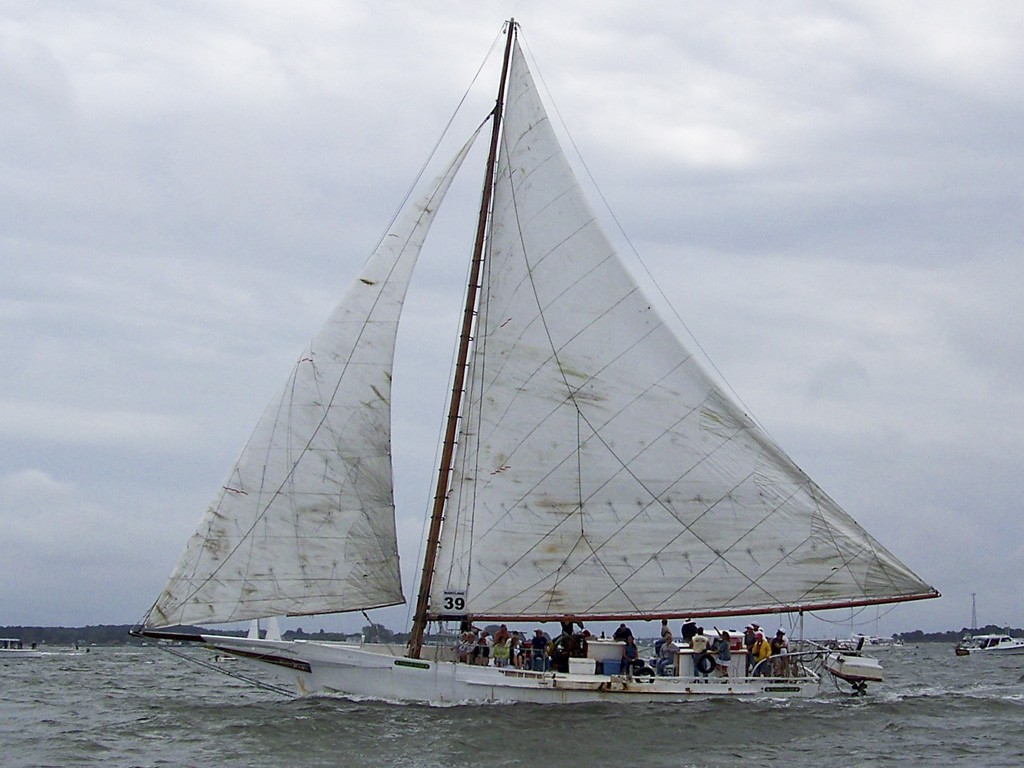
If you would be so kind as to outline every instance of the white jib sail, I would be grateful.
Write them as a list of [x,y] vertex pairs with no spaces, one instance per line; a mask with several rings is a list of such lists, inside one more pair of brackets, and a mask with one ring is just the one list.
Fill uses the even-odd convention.
[[512,64],[494,206],[489,260],[486,264],[474,354],[452,486],[431,593],[432,614],[444,613],[445,597],[476,617],[636,616],[683,612],[703,615],[918,596],[935,593],[834,503],[718,388],[651,307],[601,231],[561,151],[517,45]]
[[220,492],[202,518],[171,578],[147,616],[146,624],[153,627],[238,621],[267,616],[347,611],[403,603],[396,537],[390,452],[391,381],[397,325],[411,273],[433,217],[476,134],[420,200],[405,209],[309,347],[301,355],[280,394],[269,405]]

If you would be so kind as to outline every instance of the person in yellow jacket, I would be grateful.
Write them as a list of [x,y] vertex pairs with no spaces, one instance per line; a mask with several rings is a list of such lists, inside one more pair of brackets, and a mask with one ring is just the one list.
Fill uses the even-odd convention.
[[770,657],[772,653],[770,642],[765,640],[762,633],[758,632],[755,636],[755,641],[751,648],[752,660],[755,676],[768,676],[770,673],[770,665],[766,663],[763,664],[759,663]]

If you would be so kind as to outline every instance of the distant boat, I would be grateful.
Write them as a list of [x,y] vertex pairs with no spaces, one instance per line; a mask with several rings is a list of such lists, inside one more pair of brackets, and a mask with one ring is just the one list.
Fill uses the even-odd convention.
[[[903,639],[872,636],[861,634],[855,634],[847,639],[830,639],[810,641],[816,646],[850,656],[862,656],[863,653],[904,647]],[[843,675],[835,674],[842,679],[846,679]],[[828,662],[824,665],[828,668]]]
[[1007,634],[989,634],[973,635],[967,634],[954,648],[956,655],[965,656],[981,653],[999,655],[1017,655],[1024,654],[1024,638],[1014,638]]
[[44,652],[36,650],[34,645],[29,648],[25,648],[22,640],[15,638],[0,638],[0,660],[15,659],[38,658],[46,655]]
[[[797,613],[935,598],[939,594],[855,522],[726,394],[661,318],[604,235],[563,153],[516,39],[517,25],[509,22],[481,201],[469,219],[476,234],[410,643],[391,654],[316,640],[286,641],[276,632],[243,638],[180,628],[281,616],[363,611],[403,603],[391,466],[391,386],[396,329],[412,270],[428,228],[467,150],[462,150],[422,197],[406,207],[267,409],[137,633],[149,637],[190,640],[249,660],[284,676],[299,693],[328,692],[406,701],[649,702],[815,695],[821,668],[803,665],[819,652],[789,655],[785,675],[703,677],[690,674],[705,659],[685,649],[678,674],[641,679],[598,671],[618,668],[619,659],[575,658],[562,669],[526,669],[456,662],[453,647],[424,646],[428,623],[460,625],[561,622],[567,644],[582,621],[616,622]],[[835,661],[836,673],[859,684],[878,677],[873,667],[857,672]]]
[[866,649],[877,650],[900,648],[904,646],[902,639],[891,637],[874,636],[863,634],[855,634],[848,640],[843,640],[835,641],[834,647],[841,650],[862,650]]

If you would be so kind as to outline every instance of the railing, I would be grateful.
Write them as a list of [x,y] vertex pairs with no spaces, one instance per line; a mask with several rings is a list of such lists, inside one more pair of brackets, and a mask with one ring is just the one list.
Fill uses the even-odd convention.
[[[693,651],[689,648],[676,648],[675,661],[659,665],[657,659],[644,660],[647,664],[641,673],[661,677],[698,680],[752,680],[783,679],[787,680],[811,678],[818,681],[821,677],[821,661],[829,649],[806,641],[811,649],[773,655],[753,665],[748,674],[746,667],[746,650],[733,651],[728,677],[720,673],[714,656],[708,651],[701,653],[710,661],[705,671],[694,671],[693,666]],[[520,654],[521,664],[518,668],[511,662],[504,668],[506,672],[545,673],[553,671],[553,661],[544,650],[525,646]],[[473,660],[458,659],[460,655],[453,647],[450,659],[472,664]],[[615,671],[624,675],[635,674],[635,670],[628,670],[623,666]],[[488,658],[487,665],[491,665],[492,659]]]

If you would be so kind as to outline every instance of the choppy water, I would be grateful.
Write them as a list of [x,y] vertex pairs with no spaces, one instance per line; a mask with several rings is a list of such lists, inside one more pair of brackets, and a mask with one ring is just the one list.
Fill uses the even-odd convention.
[[288,700],[185,663],[157,649],[93,649],[89,654],[48,656],[41,659],[1,662],[0,764],[5,768],[48,766],[409,766],[419,768],[538,766],[704,767],[784,764],[789,768],[832,766],[949,766],[952,762],[983,766],[1024,765],[1024,658],[956,658],[948,646],[926,645],[879,653],[890,679],[861,699],[836,692],[812,701],[786,702],[735,701],[678,705],[482,706],[445,708],[325,699]]

